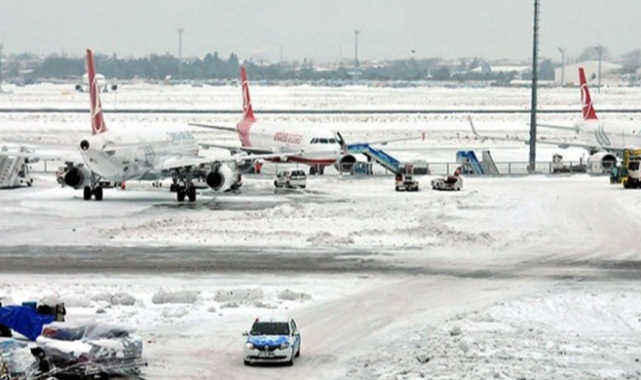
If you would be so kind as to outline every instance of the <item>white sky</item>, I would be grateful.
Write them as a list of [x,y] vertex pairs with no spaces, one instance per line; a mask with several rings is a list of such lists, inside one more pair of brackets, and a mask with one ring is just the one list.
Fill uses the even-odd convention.
[[[178,27],[184,27],[183,56],[202,56],[207,53],[217,51],[224,57],[235,51],[241,59],[251,57],[279,61],[281,44],[285,59],[310,57],[316,61],[338,60],[341,45],[343,58],[354,58],[354,29],[359,29],[359,59],[411,58],[410,49],[415,49],[417,58],[435,57],[454,58],[465,56],[528,59],[531,55],[533,0],[227,0],[1,0],[0,5],[0,43],[4,43],[6,53],[30,52],[45,54],[64,51],[68,54],[82,56],[86,47],[105,54],[117,53],[121,57],[169,52],[178,55]],[[541,55],[560,60],[557,46],[567,46],[568,56],[577,56],[586,46],[604,44],[615,56],[641,47],[640,23],[641,1],[627,0],[541,0]]]

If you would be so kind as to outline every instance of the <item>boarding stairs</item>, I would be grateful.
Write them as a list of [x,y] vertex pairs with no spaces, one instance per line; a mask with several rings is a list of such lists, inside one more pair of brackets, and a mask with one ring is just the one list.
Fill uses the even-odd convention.
[[401,163],[396,159],[387,153],[382,150],[376,149],[365,143],[360,144],[353,144],[347,145],[346,149],[347,153],[356,154],[362,154],[373,160],[388,170],[395,174],[398,173],[401,166]]
[[[0,188],[12,188],[20,186],[24,181],[25,175],[26,159],[23,157],[12,156],[4,154],[0,150]],[[22,148],[21,152],[25,150]]]
[[485,175],[493,175],[495,176],[500,174],[496,165],[489,151],[482,151],[482,161],[479,161],[474,151],[459,151],[456,158],[458,163],[462,164],[462,174]]

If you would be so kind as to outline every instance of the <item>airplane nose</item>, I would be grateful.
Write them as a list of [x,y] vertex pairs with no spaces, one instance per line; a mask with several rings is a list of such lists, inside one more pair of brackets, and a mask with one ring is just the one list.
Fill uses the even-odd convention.
[[90,148],[90,143],[86,140],[82,140],[80,144],[80,148],[84,151],[85,151]]

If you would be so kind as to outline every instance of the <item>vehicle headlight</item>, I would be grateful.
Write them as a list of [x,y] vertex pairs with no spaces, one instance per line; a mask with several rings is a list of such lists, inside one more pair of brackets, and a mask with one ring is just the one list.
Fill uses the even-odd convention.
[[285,342],[281,344],[279,348],[282,349],[286,349],[290,346],[289,342]]
[[255,347],[253,343],[249,343],[249,342],[245,344],[246,348],[250,349],[254,349]]

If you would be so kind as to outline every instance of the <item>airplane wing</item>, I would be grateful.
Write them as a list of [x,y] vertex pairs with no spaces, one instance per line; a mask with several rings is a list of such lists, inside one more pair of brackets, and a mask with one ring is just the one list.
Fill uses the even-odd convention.
[[210,129],[227,131],[230,132],[237,132],[236,126],[211,125],[213,124],[192,123],[190,123],[187,125],[198,127]]
[[2,141],[6,144],[3,146],[9,146],[18,148],[22,146],[23,147],[30,147],[36,149],[61,150],[71,151],[75,151],[79,148],[77,144],[53,143],[34,142],[34,141],[11,139],[4,139],[3,137]]
[[200,142],[197,144],[204,148],[212,148],[223,149],[227,150],[231,152],[242,152],[249,153],[253,155],[264,154],[269,154],[273,153],[282,155],[283,154],[295,154],[299,151],[295,150],[275,150],[271,148],[263,148],[251,146],[236,146],[224,145],[213,143],[202,143]]
[[537,127],[547,128],[551,129],[564,130],[576,132],[577,130],[577,128],[575,127],[563,126],[547,124],[542,124],[536,123]]
[[[590,150],[604,150],[618,153],[622,152],[626,149],[625,147],[607,146],[597,146],[593,144],[589,144],[570,142],[565,142],[550,140],[545,140],[537,139],[536,142],[542,144],[555,145],[561,148],[576,147],[582,148]],[[478,133],[474,126],[471,116],[468,115],[468,119],[474,135],[482,139],[488,139],[508,141],[513,141],[522,142],[529,144],[530,140],[516,137],[506,137],[492,136],[482,135]]]
[[405,141],[424,140],[425,140],[425,132],[421,132],[420,136],[407,137],[403,138],[399,138],[384,140],[374,141],[370,141],[355,143],[350,143],[347,145],[358,144],[381,145],[386,145],[389,143]]
[[[275,153],[273,149],[254,147],[231,146],[213,143],[203,143],[199,142],[199,146],[205,148],[215,148],[228,150],[234,152],[240,151],[252,154],[266,154]],[[283,151],[280,153],[290,153],[290,151]]]
[[26,158],[28,162],[47,161],[54,161],[78,163],[82,163],[83,161],[82,157],[77,150],[51,149],[42,148],[42,149],[19,147],[12,147],[2,146],[0,149],[0,156],[15,157]]
[[[239,154],[228,157],[221,158],[201,157],[185,157],[187,158],[174,157],[164,161],[155,166],[153,169],[162,171],[197,166],[209,164],[220,163],[242,162],[242,161],[247,160],[248,156],[243,154]],[[256,159],[282,158],[302,155],[304,151],[297,151],[299,152],[283,153],[277,153],[257,155],[252,155],[251,158]]]

